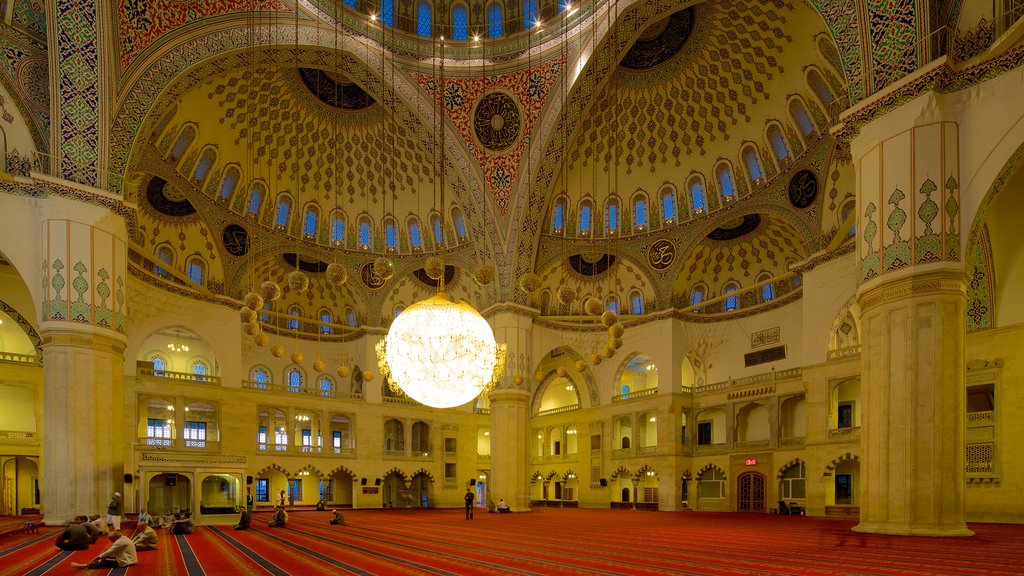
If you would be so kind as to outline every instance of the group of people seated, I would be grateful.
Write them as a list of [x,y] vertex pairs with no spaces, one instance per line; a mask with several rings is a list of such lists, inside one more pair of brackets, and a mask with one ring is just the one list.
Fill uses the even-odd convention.
[[[285,527],[287,523],[289,516],[284,506],[276,505],[273,516],[268,523],[268,527]],[[234,527],[235,530],[248,530],[251,526],[251,513],[246,507],[241,510],[239,521]],[[344,516],[338,508],[333,511],[333,518],[328,522],[333,525],[345,525]],[[321,509],[318,504],[318,510],[326,510],[326,505]]]
[[158,543],[157,534],[150,525],[151,518],[144,518],[140,515],[135,535],[129,538],[117,530],[110,530],[104,519],[98,516],[88,517],[84,515],[76,516],[58,536],[55,543],[58,548],[69,551],[86,550],[104,534],[108,537],[111,545],[87,563],[71,563],[72,568],[87,569],[106,567],[125,567],[137,563],[137,551],[156,550]]
[[507,503],[502,499],[500,499],[496,506],[492,501],[488,501],[488,512],[506,513],[510,513],[511,510]]

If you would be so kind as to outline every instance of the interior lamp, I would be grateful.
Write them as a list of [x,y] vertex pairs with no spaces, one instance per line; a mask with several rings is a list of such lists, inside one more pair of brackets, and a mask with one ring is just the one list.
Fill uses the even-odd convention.
[[496,342],[488,322],[467,302],[452,302],[443,291],[431,297],[409,306],[395,318],[385,339],[375,345],[380,372],[408,396],[424,405],[439,408],[457,407],[471,401],[482,392],[491,388],[504,370],[507,346]]

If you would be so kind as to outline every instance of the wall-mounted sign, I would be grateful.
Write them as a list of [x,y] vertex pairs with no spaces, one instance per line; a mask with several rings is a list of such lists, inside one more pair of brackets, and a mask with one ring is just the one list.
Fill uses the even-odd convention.
[[365,494],[378,494],[379,492],[379,487],[374,486],[372,487],[362,487],[362,493]]
[[754,349],[767,345],[780,343],[781,337],[781,332],[780,327],[775,327],[763,330],[751,334],[751,348]]
[[744,462],[746,466],[756,466],[757,464],[757,459],[755,458],[746,458]]
[[676,255],[676,248],[673,242],[667,239],[660,239],[652,244],[648,250],[647,255],[649,265],[656,270],[663,270],[671,266],[675,259]]

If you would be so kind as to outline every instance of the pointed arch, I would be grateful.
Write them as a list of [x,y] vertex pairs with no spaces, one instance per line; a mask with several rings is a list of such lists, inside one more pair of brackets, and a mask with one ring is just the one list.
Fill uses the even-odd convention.
[[848,452],[835,458],[827,465],[823,471],[823,477],[831,477],[838,466],[847,462],[860,464],[859,457],[858,455]]
[[392,467],[392,468],[383,473],[382,477],[387,477],[391,475],[395,475],[402,479],[406,483],[411,480],[411,476],[409,476],[397,467]]
[[284,468],[277,463],[273,463],[266,466],[258,471],[254,475],[255,477],[259,477],[273,470],[282,473],[286,478],[290,478],[293,476]]

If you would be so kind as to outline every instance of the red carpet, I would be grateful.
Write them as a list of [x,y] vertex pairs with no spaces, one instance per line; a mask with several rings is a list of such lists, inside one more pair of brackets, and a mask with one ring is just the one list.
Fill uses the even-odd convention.
[[[127,573],[158,575],[372,574],[523,575],[759,574],[974,575],[1024,574],[1024,525],[971,524],[976,536],[964,538],[892,537],[851,533],[855,521],[756,514],[543,509],[530,513],[505,515],[478,513],[473,521],[465,521],[462,510],[346,510],[344,527],[328,525],[329,512],[295,512],[286,528],[267,528],[268,513],[255,514],[251,531],[235,531],[228,527],[199,527],[193,535],[175,538],[160,530],[160,549],[139,554],[140,562]],[[52,544],[57,529],[45,528],[36,535],[19,535],[0,538],[0,575],[44,574],[61,576],[81,573],[70,568],[69,562],[91,559],[108,545],[105,541],[65,557]]]

